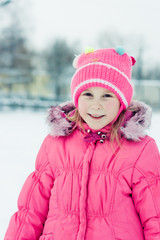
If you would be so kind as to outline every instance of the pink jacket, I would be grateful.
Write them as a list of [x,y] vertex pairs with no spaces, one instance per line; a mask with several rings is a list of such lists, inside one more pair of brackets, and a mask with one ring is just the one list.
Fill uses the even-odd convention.
[[67,108],[56,107],[51,109],[49,118],[51,127],[51,134],[46,137],[39,151],[36,162],[36,170],[27,179],[23,187],[18,200],[18,211],[12,217],[4,239],[9,240],[118,240],[160,240],[160,158],[158,150],[154,140],[145,134],[145,130],[149,125],[151,113],[150,109],[145,105],[138,102],[134,102],[140,109],[132,115],[129,114],[120,130],[123,137],[123,141],[121,147],[116,145],[111,146],[105,130],[101,132],[82,131],[79,127],[72,131],[72,126],[64,117],[63,110],[68,111]]

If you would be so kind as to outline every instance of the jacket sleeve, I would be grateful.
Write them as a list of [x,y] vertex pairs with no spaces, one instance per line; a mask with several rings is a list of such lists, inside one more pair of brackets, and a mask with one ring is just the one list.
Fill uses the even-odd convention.
[[146,145],[142,151],[140,156],[136,163],[133,171],[132,182],[132,195],[136,210],[139,215],[141,222],[143,227],[145,240],[160,240],[160,157],[158,149],[154,140],[152,138]]
[[48,210],[49,201],[51,190],[53,186],[54,179],[52,171],[48,157],[47,152],[48,137],[46,137],[41,147],[37,156],[35,167],[35,171],[31,174],[29,176],[25,182],[20,193],[18,200],[18,210],[11,218],[4,240],[23,240],[21,239],[30,240],[37,240],[42,233],[45,220],[47,216]]

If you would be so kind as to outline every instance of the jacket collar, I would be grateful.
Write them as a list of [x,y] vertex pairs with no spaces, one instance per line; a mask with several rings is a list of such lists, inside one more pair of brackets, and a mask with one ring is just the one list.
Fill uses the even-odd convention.
[[[132,101],[130,105],[131,106],[136,107],[137,111],[136,111],[132,113],[128,110],[126,111],[125,118],[121,127],[120,128],[120,134],[125,138],[128,140],[136,141],[140,141],[140,139],[145,137],[146,135],[146,131],[149,127],[151,122],[152,109],[147,105],[142,102],[136,101]],[[74,124],[73,122],[69,122],[66,117],[66,113],[67,114],[75,109],[75,106],[70,102],[66,103],[65,103],[58,106],[54,106],[50,107],[48,116],[47,121],[50,127],[50,135],[54,136],[55,137],[62,136],[66,136],[70,135],[73,130]]]

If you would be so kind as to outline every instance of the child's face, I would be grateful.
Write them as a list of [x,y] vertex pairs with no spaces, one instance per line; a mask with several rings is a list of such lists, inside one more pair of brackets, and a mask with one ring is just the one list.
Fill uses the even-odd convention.
[[91,87],[81,93],[81,94],[78,101],[78,109],[79,113],[83,119],[88,125],[91,129],[98,130],[104,127],[114,120],[116,117],[119,111],[120,106],[120,102],[116,95],[110,91],[104,88],[100,87]]

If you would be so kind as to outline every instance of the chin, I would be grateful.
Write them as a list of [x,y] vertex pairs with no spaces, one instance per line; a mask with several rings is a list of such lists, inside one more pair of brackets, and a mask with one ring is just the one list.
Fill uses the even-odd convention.
[[97,127],[89,125],[90,128],[94,130],[98,130],[97,131],[105,127],[106,126],[97,126]]

